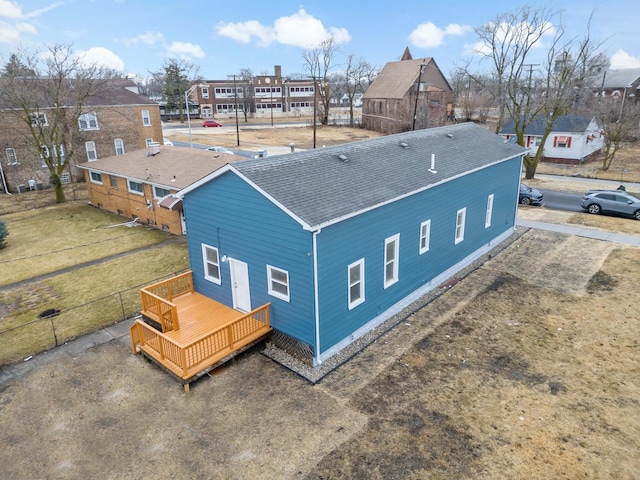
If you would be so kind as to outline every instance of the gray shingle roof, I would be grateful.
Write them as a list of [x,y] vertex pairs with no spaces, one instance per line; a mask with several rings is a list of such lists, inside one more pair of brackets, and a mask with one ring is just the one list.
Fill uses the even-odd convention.
[[631,68],[629,69],[618,69],[608,70],[604,79],[604,83],[603,87],[606,89],[610,89],[630,87],[640,79],[640,68]]
[[[569,115],[562,115],[554,122],[552,132],[567,133],[584,133],[593,119],[593,116]],[[525,131],[526,135],[535,136],[543,136],[545,129],[545,125],[544,116],[538,116],[528,125]],[[509,120],[502,129],[500,133],[507,135],[515,135],[514,120]]]
[[[234,163],[233,168],[312,228],[335,222],[339,219],[393,200],[416,191],[524,153],[525,148],[505,143],[502,138],[475,124],[461,124],[403,133],[319,149]],[[435,154],[435,173],[430,172],[431,154]]]

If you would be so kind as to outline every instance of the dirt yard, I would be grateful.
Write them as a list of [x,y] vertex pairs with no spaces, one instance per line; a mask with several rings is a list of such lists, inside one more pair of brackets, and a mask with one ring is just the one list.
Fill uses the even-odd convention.
[[128,344],[116,340],[76,355],[64,354],[27,376],[0,386],[0,462],[3,478],[110,479],[132,478],[221,479],[458,479],[571,478],[640,479],[640,340],[638,322],[640,249],[566,235],[530,230],[475,272],[457,282],[440,297],[404,321],[365,350],[314,386],[254,350],[194,383],[186,396],[178,383],[139,356],[132,356]]

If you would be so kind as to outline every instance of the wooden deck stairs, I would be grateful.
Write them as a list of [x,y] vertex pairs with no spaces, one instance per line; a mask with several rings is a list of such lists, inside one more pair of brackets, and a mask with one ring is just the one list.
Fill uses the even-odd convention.
[[249,312],[240,312],[198,293],[193,291],[192,272],[187,273],[145,288],[141,289],[142,308],[141,312],[146,321],[139,319],[130,327],[132,352],[142,354],[162,367],[179,380],[187,393],[190,383],[230,359],[263,340],[271,331],[269,320],[269,303]]

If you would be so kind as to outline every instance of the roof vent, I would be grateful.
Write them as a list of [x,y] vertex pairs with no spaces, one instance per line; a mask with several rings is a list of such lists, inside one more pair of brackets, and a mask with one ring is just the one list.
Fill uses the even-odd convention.
[[448,133],[446,134],[448,138],[454,138],[454,135],[450,133]]
[[435,154],[431,154],[431,167],[429,170],[429,172],[433,174],[437,174],[437,172],[435,169]]
[[408,143],[404,142],[400,142],[400,144],[399,144],[402,148],[407,149],[410,147]]
[[160,144],[157,142],[150,142],[147,148],[147,156],[154,156],[160,153]]
[[346,156],[347,155],[342,154],[338,155],[338,157],[341,161],[346,163],[347,161],[348,163],[348,157]]

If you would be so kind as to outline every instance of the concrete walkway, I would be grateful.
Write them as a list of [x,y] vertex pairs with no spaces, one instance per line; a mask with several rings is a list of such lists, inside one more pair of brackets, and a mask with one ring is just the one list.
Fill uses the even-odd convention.
[[566,234],[595,239],[620,243],[640,247],[640,236],[636,236],[584,227],[561,224],[548,223],[533,220],[519,219],[517,221],[517,226],[557,232]]

